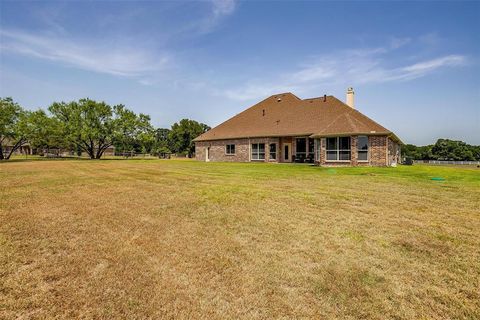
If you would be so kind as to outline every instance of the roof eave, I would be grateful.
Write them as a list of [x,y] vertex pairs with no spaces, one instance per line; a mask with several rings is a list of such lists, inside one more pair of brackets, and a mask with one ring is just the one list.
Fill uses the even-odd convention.
[[369,131],[371,132],[346,132],[326,133],[321,133],[313,134],[309,137],[313,138],[330,137],[342,136],[361,135],[380,136],[393,134],[391,133],[393,132],[375,132]]
[[303,133],[281,134],[276,134],[278,135],[272,134],[257,135],[243,136],[221,137],[215,138],[201,139],[201,137],[198,137],[193,140],[195,142],[211,141],[226,140],[241,139],[262,138],[269,138],[290,137],[309,137],[313,134],[310,132],[308,133]]
[[312,138],[333,137],[342,136],[360,135],[375,136],[388,136],[388,137],[402,145],[404,145],[404,143],[392,132],[388,131],[386,132],[351,132],[337,133],[323,134],[319,133],[317,134],[313,134],[308,137]]

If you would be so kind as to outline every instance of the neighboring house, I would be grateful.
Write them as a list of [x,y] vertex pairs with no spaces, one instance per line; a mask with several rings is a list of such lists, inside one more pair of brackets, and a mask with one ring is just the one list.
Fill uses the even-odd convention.
[[[74,156],[77,154],[76,151],[69,149],[51,147],[53,148],[32,148],[28,141],[19,148],[12,153],[15,155],[32,155],[34,154],[43,155],[68,156]],[[10,153],[10,152],[14,146],[14,142],[6,139],[2,144],[3,148],[3,152],[5,156]],[[115,146],[111,146],[104,150],[103,156],[115,156]],[[82,156],[88,156],[87,152],[82,152]]]
[[[29,143],[27,142],[13,152],[14,155],[26,155],[24,154],[31,155],[32,153],[32,149]],[[2,144],[4,156],[8,155],[14,147],[16,142],[8,139],[5,139]]]
[[354,90],[350,87],[347,92],[347,104],[332,96],[326,96],[303,100],[291,93],[276,94],[262,101],[194,139],[196,159],[203,161],[264,162],[309,162],[321,165],[353,165],[390,166],[399,162],[401,141],[394,133],[354,109]]

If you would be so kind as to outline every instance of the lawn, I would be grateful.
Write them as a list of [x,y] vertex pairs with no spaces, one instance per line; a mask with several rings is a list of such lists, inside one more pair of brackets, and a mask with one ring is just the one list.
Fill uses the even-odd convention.
[[84,318],[269,319],[274,318],[377,319],[448,318],[479,319],[480,312],[480,169],[430,166],[401,166],[397,168],[323,168],[301,165],[205,163],[179,160],[70,160],[24,161],[0,162],[0,318]]

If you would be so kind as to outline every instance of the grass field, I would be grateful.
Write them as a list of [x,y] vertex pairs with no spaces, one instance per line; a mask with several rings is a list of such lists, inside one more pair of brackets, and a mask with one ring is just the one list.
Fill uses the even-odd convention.
[[0,164],[0,318],[105,318],[247,319],[296,318],[355,319],[360,318],[435,319],[479,319],[480,313],[480,168],[418,166],[391,168],[322,168],[300,165],[206,163],[176,160],[52,160],[48,161],[15,161]]

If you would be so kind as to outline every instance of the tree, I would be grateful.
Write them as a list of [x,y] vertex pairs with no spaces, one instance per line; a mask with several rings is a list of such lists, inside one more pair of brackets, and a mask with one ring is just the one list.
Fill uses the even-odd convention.
[[32,112],[30,116],[30,121],[32,126],[28,136],[28,140],[32,148],[44,148],[48,149],[53,148],[61,148],[70,147],[69,145],[65,144],[65,140],[62,134],[62,129],[61,124],[56,118],[48,116],[45,111],[41,110],[37,110],[39,111]]
[[480,160],[480,146],[472,146],[462,141],[458,141],[446,139],[438,139],[436,143],[433,145],[422,146],[418,147],[414,145],[408,144],[402,147],[402,154],[408,157],[412,157],[416,160],[443,160],[466,161]]
[[[8,98],[0,98],[0,160],[8,160],[16,150],[28,143],[28,139],[32,125],[31,124],[31,113],[24,110],[18,103],[14,102],[12,98],[6,97]],[[12,148],[8,151],[6,149],[7,145]]]
[[205,124],[192,120],[187,119],[183,119],[178,123],[174,123],[171,128],[169,135],[169,146],[171,151],[178,153],[186,153],[190,158],[194,153],[194,146],[193,139],[197,137],[211,128]]
[[171,151],[169,147],[169,139],[170,129],[164,128],[159,128],[155,130],[154,137],[155,141],[154,142],[154,149],[156,153],[171,153]]
[[479,160],[480,160],[480,146],[472,146],[471,149],[473,156],[474,159]]
[[432,145],[428,145],[426,146],[422,146],[418,148],[418,159],[429,160],[436,159],[436,158],[432,151]]
[[410,157],[414,159],[418,159],[418,147],[412,144],[406,144],[401,146],[401,154],[406,157]]
[[[141,151],[145,153],[150,152],[153,141],[153,128],[150,123],[150,116],[143,114],[136,115],[133,111],[127,109],[122,105],[114,106],[114,111],[117,117],[116,122],[115,146],[124,152]],[[138,148],[142,150],[134,150]]]
[[137,116],[131,111],[127,109],[122,105],[114,106],[113,108],[104,102],[99,102],[89,99],[82,99],[77,102],[62,103],[54,103],[48,108],[52,114],[60,123],[60,129],[64,138],[64,143],[72,146],[72,148],[86,152],[91,159],[100,159],[106,149],[115,144],[125,145],[129,143],[134,136],[139,132],[150,126],[148,116],[144,115]]
[[474,154],[474,148],[462,141],[458,141],[446,139],[438,139],[434,146],[432,148],[432,152],[438,160],[453,160],[460,161],[462,160],[471,161],[475,159]]

